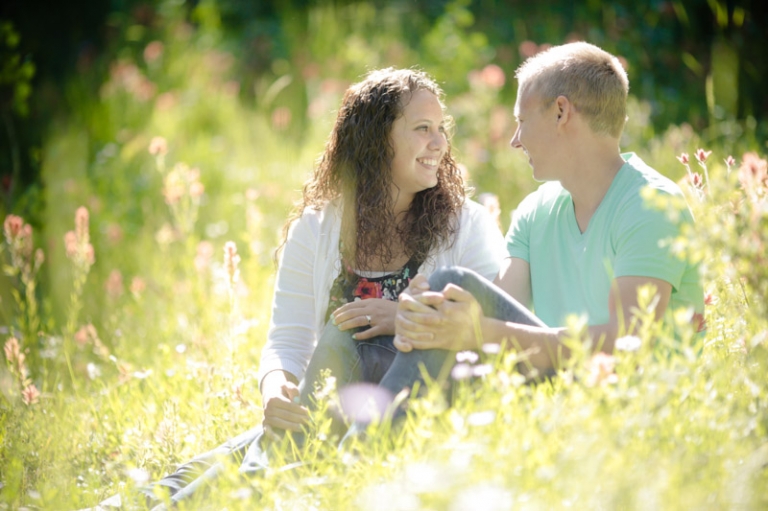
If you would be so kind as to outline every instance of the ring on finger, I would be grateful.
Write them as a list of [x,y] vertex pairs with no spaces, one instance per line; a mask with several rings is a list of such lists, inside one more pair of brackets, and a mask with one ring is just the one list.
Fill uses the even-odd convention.
[[372,319],[370,315],[365,315],[365,317],[367,321],[367,325],[370,326],[371,326],[371,321]]

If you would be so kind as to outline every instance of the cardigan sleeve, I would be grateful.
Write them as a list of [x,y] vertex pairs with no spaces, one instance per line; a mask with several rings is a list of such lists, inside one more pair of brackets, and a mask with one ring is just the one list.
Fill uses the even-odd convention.
[[313,277],[320,227],[320,212],[308,210],[290,228],[287,240],[280,259],[275,286],[270,324],[265,345],[262,351],[259,373],[259,385],[267,373],[276,370],[285,370],[301,380],[313,352],[316,339],[314,281]]
[[474,271],[490,280],[496,278],[502,262],[507,255],[503,236],[498,226],[484,207],[468,199],[462,211],[457,243],[458,252],[456,264]]

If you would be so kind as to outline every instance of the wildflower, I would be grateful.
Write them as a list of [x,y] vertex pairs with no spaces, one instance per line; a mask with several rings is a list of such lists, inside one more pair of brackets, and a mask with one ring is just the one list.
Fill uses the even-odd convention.
[[695,152],[695,156],[697,160],[700,164],[704,164],[710,155],[711,155],[712,151],[705,151],[704,149],[700,148]]
[[588,362],[588,376],[587,381],[588,385],[592,386],[600,384],[609,384],[618,382],[618,378],[614,371],[616,360],[614,356],[601,352],[592,356]]
[[472,368],[469,364],[463,363],[458,363],[452,368],[451,375],[454,380],[461,380],[466,379],[472,376]]
[[703,179],[700,173],[692,173],[690,181],[691,181],[691,185],[696,189],[700,190],[703,188],[704,182],[703,184]]
[[214,246],[208,241],[204,240],[199,242],[197,248],[194,260],[194,265],[197,271],[201,272],[208,268],[214,252]]
[[94,343],[99,340],[97,331],[93,325],[89,323],[78,330],[74,335],[74,339],[78,345],[82,347],[86,345],[89,341],[93,341]]
[[743,154],[741,165],[739,169],[739,181],[744,189],[752,191],[759,188],[768,187],[768,162],[764,159],[760,159],[757,153],[751,152]]
[[147,63],[151,63],[155,61],[161,57],[163,53],[164,49],[163,43],[159,41],[151,41],[145,48],[143,54],[144,58]]
[[688,165],[689,163],[689,155],[686,153],[682,153],[676,158],[684,165]]
[[9,245],[18,237],[22,230],[24,223],[22,218],[18,216],[10,214],[6,218],[4,222],[4,231],[6,239]]
[[290,126],[292,119],[292,114],[291,110],[287,107],[277,107],[273,112],[271,118],[272,125],[275,130],[281,131],[286,129]]
[[472,368],[472,375],[476,377],[480,377],[485,376],[492,373],[493,367],[489,364],[480,364],[482,365],[477,365]]
[[225,244],[224,249],[225,259],[224,264],[229,280],[230,286],[233,286],[239,279],[239,271],[238,267],[240,262],[240,257],[237,252],[236,244],[232,241],[229,241]]
[[107,226],[106,233],[107,238],[111,244],[116,244],[122,241],[124,235],[123,230],[120,225],[115,223],[112,223]]
[[477,362],[479,358],[478,354],[472,351],[461,351],[456,353],[456,362],[467,362],[473,364]]
[[519,46],[518,50],[521,56],[526,59],[534,55],[539,52],[539,46],[535,42],[528,40],[524,40]]
[[65,247],[66,253],[68,258],[72,259],[77,256],[78,248],[77,237],[74,231],[69,231],[64,235]]
[[190,183],[189,192],[190,196],[194,198],[200,197],[204,192],[205,189],[203,184],[198,181]]
[[252,202],[257,200],[259,196],[259,191],[253,188],[248,188],[245,193],[245,196],[247,200]]
[[134,276],[131,281],[130,287],[130,291],[134,296],[138,296],[142,294],[146,288],[146,284],[144,280],[140,277]]
[[11,372],[20,378],[26,377],[25,355],[22,352],[18,340],[14,337],[10,337],[6,342],[4,346],[4,353],[7,361],[10,367]]
[[123,291],[123,279],[122,275],[120,271],[116,269],[111,271],[105,284],[105,288],[108,296],[112,299],[117,299],[122,295]]
[[67,232],[64,237],[66,255],[78,265],[92,266],[95,261],[95,255],[93,247],[89,242],[89,214],[87,208],[81,207],[77,209],[75,216],[75,230]]
[[727,167],[728,167],[728,171],[730,171],[730,168],[735,166],[736,164],[736,162],[732,155],[729,155],[724,161]]
[[497,65],[493,64],[486,65],[481,72],[480,78],[485,85],[493,89],[499,89],[504,86],[506,79],[504,71]]
[[158,156],[166,156],[168,149],[166,139],[160,136],[154,136],[149,145],[148,150],[151,155]]
[[29,405],[37,403],[41,394],[34,384],[28,384],[22,391],[22,396],[23,402],[27,405]]
[[636,336],[624,336],[619,338],[615,342],[615,349],[620,351],[624,351],[633,352],[639,350],[642,345],[642,342],[640,338]]
[[485,426],[491,424],[494,420],[496,416],[496,412],[489,410],[487,411],[471,413],[467,418],[467,423],[472,426]]

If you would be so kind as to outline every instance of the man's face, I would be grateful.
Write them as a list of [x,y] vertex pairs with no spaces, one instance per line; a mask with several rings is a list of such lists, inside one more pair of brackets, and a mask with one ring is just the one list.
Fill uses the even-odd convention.
[[515,106],[515,115],[518,125],[510,144],[514,148],[523,149],[529,158],[529,163],[532,167],[534,179],[538,181],[558,180],[558,142],[557,123],[559,119],[555,101],[543,108],[542,101],[537,93],[523,90],[517,94],[518,96]]

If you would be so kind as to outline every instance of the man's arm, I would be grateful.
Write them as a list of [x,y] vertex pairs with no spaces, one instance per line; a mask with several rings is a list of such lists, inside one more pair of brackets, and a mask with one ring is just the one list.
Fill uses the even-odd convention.
[[509,257],[504,260],[501,266],[499,273],[494,280],[494,283],[527,308],[532,309],[532,296],[530,266],[526,260],[514,257]]
[[[570,357],[570,352],[562,342],[566,332],[565,328],[538,327],[518,324],[484,316],[474,296],[455,285],[449,285],[442,293],[430,292],[414,297],[406,293],[401,296],[396,323],[397,336],[394,344],[402,351],[439,348],[453,350],[477,349],[485,344],[508,344],[531,353],[529,360],[532,365],[540,370],[558,366],[562,360]],[[609,296],[609,310],[610,318],[607,324],[590,326],[587,331],[603,352],[612,352],[617,335],[632,333],[636,325],[632,319],[638,309],[638,290],[648,284],[655,286],[657,298],[654,303],[656,319],[662,317],[669,302],[672,286],[665,281],[647,277],[620,277],[614,280]],[[515,269],[496,280],[506,292]],[[522,293],[520,298],[525,298],[524,285],[522,290],[512,288],[513,292]],[[513,260],[506,268],[517,266],[519,271],[520,264]]]

